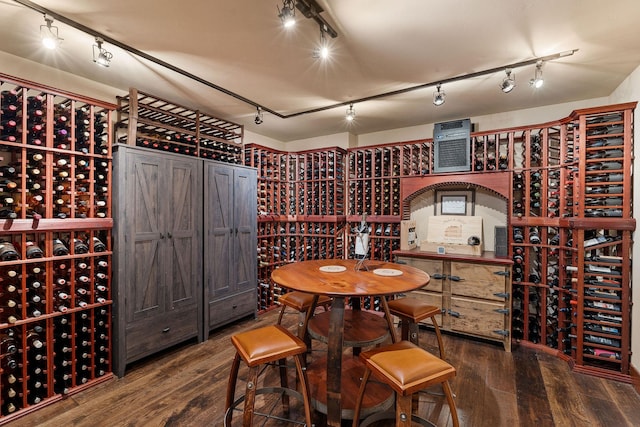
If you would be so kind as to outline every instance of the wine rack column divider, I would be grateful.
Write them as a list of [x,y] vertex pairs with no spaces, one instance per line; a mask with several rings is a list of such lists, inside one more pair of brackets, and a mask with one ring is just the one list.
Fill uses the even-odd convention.
[[111,316],[112,310],[111,281],[112,242],[111,189],[112,175],[111,118],[115,105],[0,73],[0,225],[0,277],[2,281],[0,323],[0,425],[61,399],[112,378]]

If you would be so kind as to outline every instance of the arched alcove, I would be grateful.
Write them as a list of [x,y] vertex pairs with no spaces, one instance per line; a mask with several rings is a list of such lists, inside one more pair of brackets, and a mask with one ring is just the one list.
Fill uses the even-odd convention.
[[484,250],[493,251],[495,244],[495,227],[508,225],[511,178],[511,172],[498,172],[490,174],[452,174],[411,178],[403,180],[401,188],[402,202],[402,219],[415,219],[417,226],[418,242],[425,240],[427,235],[426,224],[430,215],[438,215],[438,194],[450,194],[455,193],[468,195],[467,200],[472,209],[467,209],[467,214],[483,217],[483,234]]

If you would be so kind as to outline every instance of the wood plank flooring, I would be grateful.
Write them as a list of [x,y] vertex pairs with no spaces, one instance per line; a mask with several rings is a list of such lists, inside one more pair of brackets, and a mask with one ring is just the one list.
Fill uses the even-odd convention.
[[[457,367],[457,376],[451,383],[456,399],[461,425],[470,427],[559,426],[640,426],[640,398],[631,385],[572,372],[564,361],[545,353],[521,347],[508,354],[500,346],[445,334],[444,340],[448,362]],[[272,312],[255,319],[248,319],[211,334],[208,341],[200,344],[190,342],[130,366],[124,378],[111,380],[66,398],[11,422],[7,426],[76,426],[80,427],[109,426],[222,426],[228,372],[234,352],[229,336],[243,330],[274,323],[278,313]],[[420,393],[420,414],[440,426],[451,426],[449,409],[444,399],[435,390],[431,393]],[[436,353],[436,341],[433,332],[420,329],[421,344]],[[276,398],[260,397],[261,408],[280,407]],[[276,384],[278,377],[275,369],[266,373],[266,381]],[[269,420],[263,426],[283,426],[292,424]],[[293,314],[286,319],[292,330],[298,317]],[[323,416],[317,416],[316,427],[323,426]],[[322,351],[322,345],[314,341],[314,351]],[[237,422],[241,418],[239,413],[233,419]]]

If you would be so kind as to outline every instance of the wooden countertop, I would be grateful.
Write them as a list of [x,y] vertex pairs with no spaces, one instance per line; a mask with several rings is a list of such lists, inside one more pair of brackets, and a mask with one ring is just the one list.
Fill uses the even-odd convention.
[[393,255],[400,257],[408,257],[426,259],[435,259],[447,261],[455,261],[494,264],[511,265],[513,264],[513,260],[507,257],[496,257],[493,251],[484,251],[481,255],[449,254],[440,254],[433,252],[422,251],[417,248],[409,250],[399,250],[393,251]]

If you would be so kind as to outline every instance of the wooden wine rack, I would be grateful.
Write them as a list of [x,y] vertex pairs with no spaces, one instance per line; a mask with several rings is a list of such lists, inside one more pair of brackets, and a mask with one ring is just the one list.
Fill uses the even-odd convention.
[[[636,228],[632,216],[632,142],[634,102],[575,111],[566,118],[545,124],[471,133],[471,170],[463,173],[433,174],[433,145],[430,139],[347,149],[345,176],[325,177],[337,181],[344,179],[346,205],[335,206],[344,209],[346,224],[343,228],[344,256],[354,258],[356,230],[364,215],[370,230],[370,259],[389,260],[400,244],[399,229],[401,220],[410,218],[409,205],[412,196],[427,188],[445,188],[452,185],[479,186],[507,198],[509,253],[514,262],[511,273],[512,290],[511,337],[514,344],[540,347],[568,360],[577,370],[630,382],[630,263],[611,265],[602,261],[585,263],[584,257],[592,254],[630,258],[631,232]],[[270,272],[280,264],[306,259],[304,255],[292,250],[273,259],[271,252],[285,234],[289,247],[297,246],[299,230],[289,225],[300,220],[300,216],[316,210],[313,188],[303,184],[308,177],[312,182],[320,176],[306,176],[300,172],[308,157],[257,146],[248,146],[244,159],[259,169],[259,218],[263,245],[259,249],[262,309],[276,305],[278,290],[270,281]],[[585,264],[613,268],[615,283],[590,285],[584,281],[593,281],[593,272],[585,271]],[[589,307],[594,298],[589,294],[595,286],[602,301],[621,310],[609,310]],[[613,235],[616,241],[592,248],[583,243],[597,235]],[[618,323],[594,319],[599,314],[616,316]],[[375,300],[363,302],[369,308],[375,308]],[[318,198],[318,208],[326,207],[326,202]]]
[[258,311],[263,312],[277,307],[277,298],[285,291],[271,280],[271,272],[279,266],[302,260],[344,257],[345,198],[344,191],[345,150],[336,147],[320,150],[311,150],[295,153],[290,153],[272,149],[255,144],[248,144],[245,148],[245,165],[258,168]]
[[0,130],[0,208],[2,212],[0,238],[0,276],[2,284],[0,295],[0,361],[0,425],[64,397],[111,378],[111,262],[112,256],[111,179],[111,116],[115,105],[0,74],[0,107],[2,123]]
[[127,96],[118,97],[117,124],[117,141],[121,143],[214,160],[235,164],[243,164],[243,140],[244,130],[243,126],[163,99],[132,88]]

